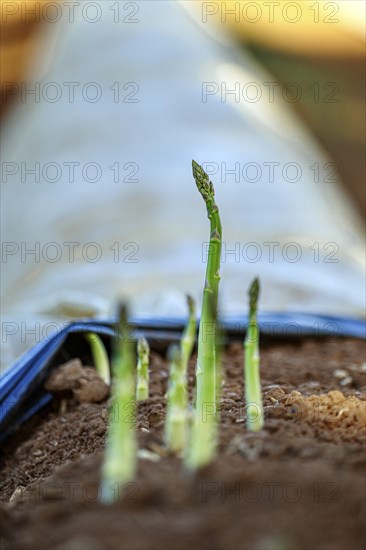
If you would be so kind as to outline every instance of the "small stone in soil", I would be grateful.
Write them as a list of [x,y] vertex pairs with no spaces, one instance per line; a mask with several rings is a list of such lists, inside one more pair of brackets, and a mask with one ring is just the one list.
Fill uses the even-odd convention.
[[84,367],[79,359],[74,359],[55,369],[48,378],[45,384],[45,389],[56,395],[67,391],[71,392],[78,402],[83,403],[91,403],[100,402],[107,398],[109,394],[109,387],[99,375],[93,367]]
[[143,459],[141,460],[146,460],[154,462],[158,462],[161,460],[161,456],[147,449],[140,449],[137,454],[138,458]]
[[348,372],[346,370],[342,369],[335,369],[333,372],[333,376],[338,379],[340,379],[340,380],[345,378],[348,376]]
[[351,386],[353,382],[353,380],[351,376],[347,376],[340,380],[339,384],[344,387],[349,386]]

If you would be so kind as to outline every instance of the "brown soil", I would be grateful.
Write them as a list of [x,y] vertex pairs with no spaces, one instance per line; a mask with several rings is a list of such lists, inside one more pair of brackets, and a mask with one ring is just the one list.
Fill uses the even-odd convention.
[[[218,457],[210,466],[195,475],[184,473],[179,459],[166,455],[163,446],[167,365],[158,355],[153,354],[151,369],[151,398],[139,405],[137,426],[140,452],[137,479],[120,493],[120,501],[110,506],[102,506],[97,502],[99,477],[107,422],[107,403],[79,403],[76,395],[67,400],[58,398],[42,413],[33,418],[8,441],[1,455],[0,491],[4,504],[0,505],[1,531],[1,549],[110,550],[238,550],[357,550],[365,547],[365,490],[366,396],[365,345],[361,340],[333,340],[300,341],[272,344],[261,350],[261,368],[266,420],[266,429],[256,434],[246,432],[243,394],[241,345],[233,344],[223,357],[225,380],[221,405],[220,448]],[[194,357],[191,362],[190,383],[194,377]]]

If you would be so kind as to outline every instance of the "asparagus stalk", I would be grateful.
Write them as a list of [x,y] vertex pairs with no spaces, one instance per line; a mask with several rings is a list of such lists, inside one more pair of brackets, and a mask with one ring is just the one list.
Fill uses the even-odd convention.
[[188,403],[187,394],[187,373],[189,360],[194,346],[196,334],[196,305],[194,299],[188,295],[187,302],[189,315],[188,320],[181,339],[180,349],[174,346],[170,350],[169,354],[171,366],[170,373],[168,395],[167,415],[165,439],[168,449],[176,453],[182,453],[185,449],[187,441],[187,428],[188,414],[187,407]]
[[257,305],[260,288],[259,281],[257,277],[252,283],[249,290],[249,322],[246,337],[244,343],[244,368],[245,390],[247,409],[247,428],[251,431],[258,431],[262,429],[264,424],[263,409],[259,370],[260,366],[259,347],[259,330],[257,322]]
[[194,346],[196,335],[196,327],[197,323],[196,316],[196,305],[194,300],[191,296],[187,295],[187,302],[189,315],[188,322],[184,330],[181,341],[181,354],[182,368],[186,374],[187,373],[189,360]]
[[105,347],[101,338],[97,334],[93,333],[86,333],[85,336],[90,345],[94,363],[96,370],[101,378],[104,380],[107,385],[110,385],[110,368],[108,356]]
[[206,203],[207,213],[210,223],[210,239],[202,306],[198,342],[198,354],[196,372],[196,408],[190,448],[187,457],[187,466],[193,470],[210,462],[215,453],[217,424],[215,416],[216,410],[216,387],[215,343],[218,295],[220,276],[220,269],[222,230],[218,207],[215,202],[213,185],[208,176],[200,165],[193,161],[193,175],[198,189]]
[[168,390],[167,414],[165,426],[165,442],[168,449],[172,452],[179,454],[185,450],[187,441],[187,421],[188,419],[187,402],[186,372],[182,360],[181,352],[178,346],[172,346],[169,350],[170,372]]
[[145,338],[141,338],[138,340],[137,349],[138,358],[137,367],[137,374],[136,397],[137,401],[148,399],[149,395],[149,358],[150,350],[148,342]]
[[134,378],[135,364],[135,343],[131,337],[128,324],[127,308],[123,305],[120,309],[119,321],[112,359],[112,373],[113,377],[110,416],[105,455],[102,471],[101,499],[103,503],[111,503],[117,499],[125,483],[131,482],[134,478],[136,467],[137,448],[135,432],[135,382]]
[[216,347],[215,352],[216,374],[216,404],[218,405],[220,403],[223,381],[224,383],[222,364],[223,338],[224,340],[224,330],[220,323],[217,323],[216,332]]

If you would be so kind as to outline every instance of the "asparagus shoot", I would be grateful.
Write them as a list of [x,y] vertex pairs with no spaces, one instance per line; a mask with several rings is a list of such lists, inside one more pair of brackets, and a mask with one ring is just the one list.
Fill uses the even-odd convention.
[[219,323],[217,323],[216,332],[216,345],[215,354],[216,376],[216,402],[217,406],[220,403],[222,388],[224,381],[222,363],[223,344],[224,336],[224,330],[223,326]]
[[259,279],[255,278],[250,287],[249,292],[249,320],[246,337],[244,343],[244,368],[245,390],[247,409],[247,428],[251,431],[258,431],[262,429],[264,424],[263,415],[263,408],[259,370],[260,366],[259,347],[259,330],[257,322],[257,305],[260,288]]
[[89,342],[96,370],[100,377],[104,380],[107,385],[110,385],[110,368],[108,356],[105,347],[101,338],[95,333],[90,332],[85,334],[85,339]]
[[189,360],[194,346],[196,335],[196,327],[197,323],[196,318],[196,305],[194,300],[191,296],[187,295],[187,303],[188,307],[189,315],[188,321],[183,333],[181,341],[181,354],[182,368],[187,374]]
[[141,338],[138,340],[137,349],[138,360],[137,363],[137,374],[136,397],[137,401],[148,399],[149,395],[149,358],[150,350],[148,342],[145,338]]
[[117,500],[125,483],[131,482],[134,478],[136,469],[137,449],[135,430],[135,381],[134,377],[135,371],[135,343],[131,336],[127,320],[128,319],[126,306],[122,305],[119,314],[119,320],[112,358],[112,394],[109,424],[102,474],[101,499],[103,503],[111,503]]
[[200,323],[199,328],[197,365],[196,370],[196,401],[195,420],[193,425],[191,442],[187,457],[187,466],[193,470],[210,462],[215,453],[217,424],[216,419],[216,370],[215,359],[218,292],[219,288],[222,230],[218,207],[215,202],[213,185],[206,173],[200,165],[193,161],[193,175],[198,189],[206,204],[207,214],[210,221],[210,237]]
[[165,440],[167,448],[172,452],[179,454],[185,450],[187,441],[187,422],[188,418],[187,403],[187,395],[186,372],[182,361],[181,352],[178,346],[173,345],[169,350],[168,354],[170,362],[170,370],[167,399],[168,397],[167,408],[167,414],[165,426]]

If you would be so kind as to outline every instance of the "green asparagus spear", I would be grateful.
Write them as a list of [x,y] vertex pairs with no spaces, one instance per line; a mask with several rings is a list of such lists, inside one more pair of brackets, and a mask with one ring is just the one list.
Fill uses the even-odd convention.
[[187,466],[193,470],[211,461],[215,453],[217,432],[216,411],[216,367],[215,363],[216,331],[218,295],[220,276],[220,269],[222,230],[218,207],[215,202],[213,185],[208,176],[200,165],[193,161],[193,174],[197,187],[206,203],[207,213],[210,223],[210,239],[202,306],[198,342],[198,354],[196,372],[196,408],[190,448],[187,457]]
[[148,342],[145,338],[141,338],[138,340],[137,349],[138,358],[137,367],[137,374],[136,397],[137,401],[148,399],[149,395],[149,356],[150,350]]
[[264,424],[264,413],[263,409],[259,370],[260,366],[259,347],[259,330],[257,322],[257,303],[260,290],[259,280],[256,278],[252,283],[249,290],[249,322],[246,337],[244,343],[244,367],[245,389],[247,409],[247,429],[253,431],[258,431],[262,429]]
[[178,346],[172,346],[169,350],[170,370],[168,390],[167,414],[165,428],[165,440],[167,448],[174,453],[179,454],[185,450],[187,441],[187,422],[188,418],[187,401],[186,372],[183,364],[180,350]]
[[196,327],[197,323],[196,316],[196,305],[194,300],[191,296],[187,295],[187,302],[189,314],[188,322],[183,333],[181,341],[181,355],[182,367],[187,374],[189,360],[195,343],[196,333]]
[[93,333],[86,333],[85,336],[86,339],[90,344],[95,367],[100,377],[104,380],[107,385],[110,385],[110,368],[108,356],[104,345],[102,340],[97,334]]
[[216,374],[216,404],[218,405],[221,399],[222,387],[224,381],[222,365],[223,342],[224,340],[224,329],[221,323],[217,323],[216,332],[216,347],[215,352]]
[[109,425],[102,474],[101,499],[103,503],[111,503],[116,500],[123,490],[123,486],[134,479],[136,467],[137,448],[135,432],[135,381],[134,377],[135,371],[135,342],[131,336],[128,321],[127,309],[124,305],[120,307],[119,323],[117,329],[118,334],[115,341],[112,360],[112,395]]

